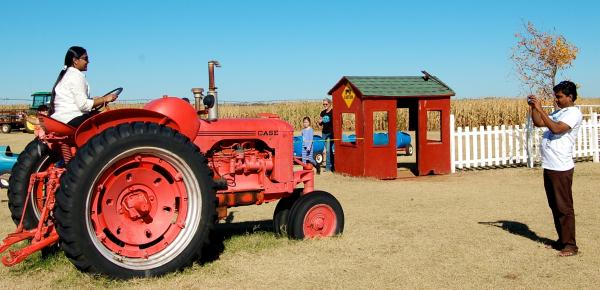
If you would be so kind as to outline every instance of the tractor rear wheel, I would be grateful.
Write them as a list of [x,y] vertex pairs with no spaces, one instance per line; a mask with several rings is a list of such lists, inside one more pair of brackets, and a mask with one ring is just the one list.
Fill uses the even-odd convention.
[[61,245],[67,257],[82,271],[105,274],[112,277],[123,278],[157,276],[178,270],[191,264],[199,259],[216,220],[216,197],[210,170],[204,157],[189,139],[170,128],[158,124],[135,122],[109,128],[93,138],[80,149],[68,165],[57,194],[57,207],[55,213]]
[[289,212],[287,229],[289,237],[293,239],[328,237],[343,233],[344,223],[344,215],[342,207],[336,198],[329,193],[322,191],[314,191],[300,197],[294,204]]
[[[38,180],[33,186],[31,192],[28,192],[29,188],[30,178],[33,173],[42,172],[46,170],[60,159],[53,154],[48,146],[37,138],[30,142],[19,156],[12,170],[9,181],[8,197],[9,201],[9,207],[13,222],[18,226],[25,207],[27,208],[23,219],[23,224],[26,229],[32,229],[37,226],[45,200],[46,195],[45,188],[45,180]],[[29,201],[25,205],[28,193],[29,195]]]
[[274,231],[276,236],[287,236],[288,232],[287,227],[288,218],[290,210],[295,201],[299,198],[302,191],[302,189],[295,189],[292,195],[283,198],[279,200],[276,207],[274,211],[273,219],[273,223]]

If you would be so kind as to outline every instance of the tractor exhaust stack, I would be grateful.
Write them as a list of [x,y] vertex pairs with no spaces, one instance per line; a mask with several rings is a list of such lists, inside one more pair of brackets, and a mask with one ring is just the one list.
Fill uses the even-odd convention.
[[216,60],[212,60],[208,62],[209,85],[208,95],[212,95],[214,98],[214,104],[211,109],[210,107],[208,110],[208,120],[217,120],[218,118],[218,102],[217,93],[214,78],[214,68],[216,67],[220,67],[220,63]]
[[194,106],[199,115],[204,109],[203,103],[202,103],[204,95],[203,97],[204,88],[192,88],[191,91],[193,93],[194,99]]

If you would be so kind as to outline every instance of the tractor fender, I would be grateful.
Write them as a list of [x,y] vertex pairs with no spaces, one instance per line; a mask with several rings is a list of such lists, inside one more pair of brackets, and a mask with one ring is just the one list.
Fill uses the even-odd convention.
[[156,99],[146,104],[143,108],[152,111],[162,114],[175,122],[179,127],[178,131],[187,137],[191,140],[195,139],[199,129],[200,125],[197,111],[189,102],[177,97],[162,96],[162,98]]
[[[154,111],[143,109],[137,109],[130,108],[126,109],[119,109],[103,112],[88,119],[78,127],[75,133],[75,145],[80,148],[92,138],[108,128],[116,126],[120,124],[134,122],[149,122],[156,123],[170,127],[181,132],[180,127],[174,120],[160,113]],[[190,136],[185,135],[192,140],[196,135],[195,133]]]

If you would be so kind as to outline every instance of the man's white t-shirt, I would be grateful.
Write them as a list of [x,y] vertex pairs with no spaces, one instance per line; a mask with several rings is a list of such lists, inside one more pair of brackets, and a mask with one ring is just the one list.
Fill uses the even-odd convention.
[[548,129],[543,133],[541,146],[542,168],[558,171],[565,171],[574,168],[573,155],[573,148],[575,144],[577,135],[582,121],[582,114],[578,108],[574,106],[571,106],[554,111],[549,115],[552,120],[556,122],[562,122],[568,125],[571,129],[561,134],[554,134]]
[[83,115],[84,112],[88,112],[92,109],[94,101],[90,99],[89,86],[84,74],[74,67],[69,67],[61,80],[55,88],[54,112],[51,117],[61,122],[66,123],[70,121],[74,118]]

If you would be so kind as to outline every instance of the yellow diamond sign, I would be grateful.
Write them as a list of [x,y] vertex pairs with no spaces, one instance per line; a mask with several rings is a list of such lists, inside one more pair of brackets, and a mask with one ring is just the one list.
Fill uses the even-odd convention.
[[348,82],[342,94],[342,97],[348,108],[351,106],[356,96],[352,88]]

